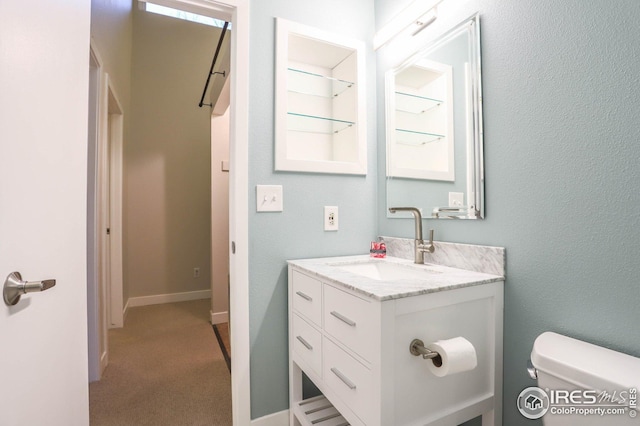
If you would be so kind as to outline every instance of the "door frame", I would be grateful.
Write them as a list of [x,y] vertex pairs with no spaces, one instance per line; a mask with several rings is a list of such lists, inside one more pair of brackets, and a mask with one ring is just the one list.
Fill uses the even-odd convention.
[[109,199],[106,204],[109,208],[109,221],[104,225],[110,229],[108,245],[103,245],[104,251],[104,258],[109,269],[104,271],[105,287],[106,291],[105,300],[108,306],[106,312],[108,328],[121,328],[124,324],[123,271],[123,150],[124,128],[124,111],[119,100],[117,93],[107,73],[104,90],[107,98],[107,107],[106,114],[103,114],[104,132],[104,140],[107,141],[101,152],[102,156],[105,160],[104,168],[105,172],[108,166],[108,194],[106,187],[104,193]]
[[[124,111],[108,74],[104,71],[102,58],[95,44],[91,40],[90,47],[90,103],[89,113],[91,117],[88,153],[88,172],[87,275],[88,305],[87,310],[89,358],[89,382],[99,380],[108,362],[108,328],[123,327],[123,288],[122,205],[123,133]],[[110,236],[106,231],[108,227],[110,231]]]
[[233,355],[231,378],[232,386],[232,410],[233,424],[239,426],[247,426],[251,423],[250,382],[249,283],[248,253],[249,247],[248,216],[249,184],[248,178],[249,76],[249,0],[175,0],[176,4],[197,3],[209,9],[210,13],[226,12],[233,27],[231,34],[231,70],[230,141],[229,209],[230,305],[229,310],[231,330],[230,338]]
[[226,20],[232,23],[231,40],[231,89],[229,153],[230,170],[229,177],[229,213],[230,303],[229,310],[231,330],[230,337],[233,354],[231,369],[232,418],[234,426],[249,426],[251,422],[250,379],[249,279],[248,258],[249,242],[248,219],[249,187],[248,173],[249,79],[249,0],[152,0],[157,4]]
[[100,228],[99,211],[99,200],[100,196],[99,185],[99,161],[98,156],[101,133],[100,117],[103,111],[104,100],[102,90],[104,81],[102,61],[92,42],[89,53],[89,78],[87,150],[87,317],[88,339],[88,378],[90,382],[100,379],[104,365],[108,362],[106,341],[107,331],[101,306],[104,300],[101,294],[99,282],[100,259],[101,255],[99,240]]

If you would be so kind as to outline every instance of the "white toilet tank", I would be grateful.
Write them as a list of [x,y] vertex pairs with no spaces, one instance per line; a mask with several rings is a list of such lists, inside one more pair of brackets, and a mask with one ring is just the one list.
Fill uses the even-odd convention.
[[[633,425],[640,426],[640,359],[635,357],[551,332],[544,332],[535,340],[531,356],[531,362],[537,371],[538,385],[548,397],[546,410],[541,408],[543,424],[547,426],[560,425],[567,426],[616,425]],[[528,402],[537,402],[534,397]],[[620,414],[614,414],[610,410],[614,410]]]

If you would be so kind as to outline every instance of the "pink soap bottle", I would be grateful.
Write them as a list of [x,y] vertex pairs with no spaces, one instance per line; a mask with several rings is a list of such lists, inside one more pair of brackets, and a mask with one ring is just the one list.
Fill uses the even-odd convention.
[[370,245],[370,256],[376,258],[382,258],[386,257],[386,246],[384,242],[382,241],[377,242],[373,241]]

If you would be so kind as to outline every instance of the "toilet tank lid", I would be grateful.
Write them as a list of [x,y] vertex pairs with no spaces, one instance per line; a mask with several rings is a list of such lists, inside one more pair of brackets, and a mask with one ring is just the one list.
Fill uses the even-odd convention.
[[544,332],[535,340],[531,356],[531,361],[535,368],[546,373],[557,377],[585,389],[591,389],[612,391],[633,388],[640,389],[640,359],[632,356],[552,332]]

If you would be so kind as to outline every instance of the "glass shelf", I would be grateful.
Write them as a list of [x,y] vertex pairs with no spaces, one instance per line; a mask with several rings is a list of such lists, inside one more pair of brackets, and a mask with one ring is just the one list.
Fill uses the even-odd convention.
[[334,134],[351,127],[356,123],[353,122],[329,118],[288,112],[287,129],[291,131],[326,134]]
[[402,92],[401,92],[396,92],[396,110],[416,114],[420,114],[437,107],[441,105],[444,101],[437,99]]
[[436,142],[446,137],[445,135],[401,129],[396,129],[396,143],[398,144],[415,146],[426,145],[426,144]]
[[301,94],[329,98],[337,97],[342,93],[355,85],[355,83],[296,69],[292,68],[288,68],[287,83],[288,87],[288,91]]

